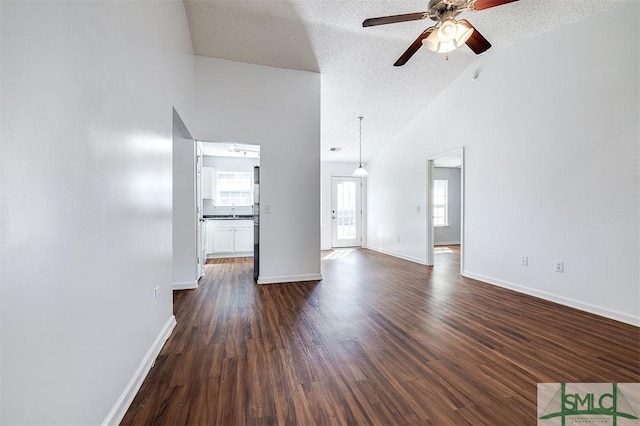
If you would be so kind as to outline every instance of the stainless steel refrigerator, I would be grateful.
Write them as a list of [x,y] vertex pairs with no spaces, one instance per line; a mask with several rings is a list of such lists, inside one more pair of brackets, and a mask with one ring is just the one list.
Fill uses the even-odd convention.
[[253,255],[254,261],[254,279],[258,280],[259,273],[260,253],[259,255],[260,239],[260,170],[259,166],[254,166],[254,197],[253,210],[254,232],[254,251]]

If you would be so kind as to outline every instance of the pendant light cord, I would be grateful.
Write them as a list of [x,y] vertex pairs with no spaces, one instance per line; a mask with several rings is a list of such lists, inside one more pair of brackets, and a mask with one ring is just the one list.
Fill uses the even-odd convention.
[[367,171],[363,168],[362,163],[362,124],[363,116],[358,116],[359,122],[359,167],[353,172],[353,176],[362,177],[364,177],[368,175]]
[[361,169],[362,167],[362,124],[363,116],[360,116],[358,117],[359,121],[359,145],[360,149],[359,160],[359,165]]

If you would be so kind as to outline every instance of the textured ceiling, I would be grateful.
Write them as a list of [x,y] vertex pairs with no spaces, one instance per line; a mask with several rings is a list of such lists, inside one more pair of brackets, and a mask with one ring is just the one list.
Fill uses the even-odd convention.
[[[358,157],[358,116],[362,115],[363,160],[365,161],[391,139],[449,84],[477,58],[466,46],[453,52],[448,60],[423,48],[403,67],[394,67],[393,63],[423,30],[434,23],[428,20],[365,28],[360,24],[367,18],[427,10],[428,0],[259,0],[184,0],[195,54],[205,56],[283,68],[321,72],[322,119],[321,146],[322,161],[356,161]],[[494,46],[485,55],[558,27],[633,0],[521,0],[516,2],[477,12],[466,12],[460,16],[469,20]],[[329,152],[330,147],[342,147],[340,152]]]

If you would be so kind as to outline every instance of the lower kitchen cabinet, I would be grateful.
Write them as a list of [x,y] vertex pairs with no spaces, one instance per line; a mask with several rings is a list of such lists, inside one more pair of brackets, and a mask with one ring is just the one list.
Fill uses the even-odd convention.
[[206,222],[208,239],[207,244],[209,257],[224,257],[245,256],[253,254],[253,220],[220,220],[210,219]]
[[213,220],[206,219],[205,222],[207,241],[206,248],[207,246],[207,254],[210,254],[214,252],[214,231],[215,233],[214,225],[215,225]]
[[224,228],[218,228],[213,230],[212,237],[212,245],[209,253],[234,253],[234,228]]
[[253,228],[241,227],[237,227],[234,231],[234,244],[235,252],[253,252]]

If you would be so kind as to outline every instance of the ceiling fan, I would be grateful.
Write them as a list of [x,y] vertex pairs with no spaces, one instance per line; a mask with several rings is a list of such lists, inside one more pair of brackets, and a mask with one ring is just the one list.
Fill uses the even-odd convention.
[[429,0],[429,11],[365,19],[363,27],[382,25],[410,21],[422,20],[428,18],[438,22],[435,25],[424,30],[394,64],[394,66],[402,66],[413,56],[422,45],[428,49],[438,53],[447,53],[465,44],[476,54],[480,54],[491,48],[491,43],[465,19],[459,20],[455,18],[464,11],[479,11],[519,0]]

